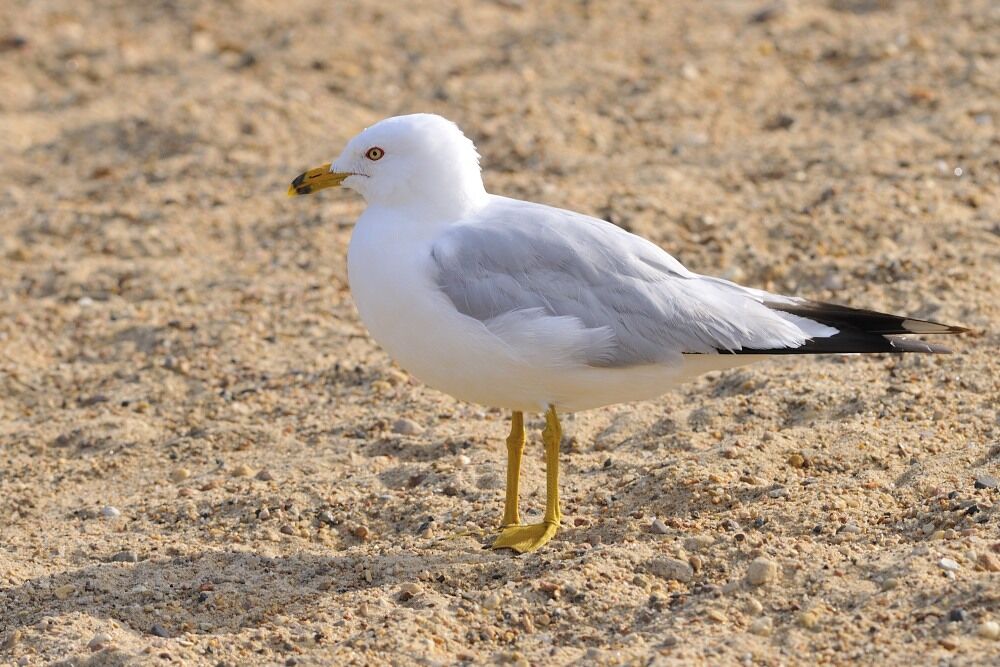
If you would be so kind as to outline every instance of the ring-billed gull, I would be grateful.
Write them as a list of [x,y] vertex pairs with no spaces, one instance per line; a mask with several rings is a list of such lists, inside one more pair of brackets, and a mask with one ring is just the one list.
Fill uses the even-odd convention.
[[[354,137],[336,160],[295,177],[287,193],[302,196],[333,185],[353,189],[364,197],[368,206],[356,223],[347,253],[350,289],[361,318],[377,342],[406,370],[427,384],[461,400],[512,410],[503,530],[492,546],[524,552],[539,548],[555,535],[559,524],[558,457],[561,432],[558,413],[657,397],[681,382],[705,372],[731,368],[777,354],[900,352],[947,352],[944,348],[892,335],[961,333],[960,327],[778,295],[691,272],[661,248],[610,223],[570,211],[490,194],[484,188],[476,148],[454,123],[434,114],[417,114],[384,119]],[[523,412],[545,412],[547,502],[542,524],[521,525],[518,508],[518,485],[525,438]]]

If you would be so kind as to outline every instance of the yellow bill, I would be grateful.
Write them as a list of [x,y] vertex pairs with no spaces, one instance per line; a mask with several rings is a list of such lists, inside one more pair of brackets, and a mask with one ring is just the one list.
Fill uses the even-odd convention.
[[325,188],[338,186],[348,177],[353,174],[346,172],[330,172],[331,164],[329,163],[309,170],[296,177],[291,183],[287,192],[288,196],[306,195]]

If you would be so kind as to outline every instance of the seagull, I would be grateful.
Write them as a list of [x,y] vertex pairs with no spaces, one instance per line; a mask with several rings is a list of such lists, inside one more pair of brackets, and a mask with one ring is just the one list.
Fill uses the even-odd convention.
[[[361,319],[373,337],[402,368],[428,385],[460,400],[512,411],[502,528],[492,547],[531,553],[553,538],[561,522],[557,475],[561,428],[558,414],[658,397],[684,381],[707,372],[734,368],[775,355],[846,353],[945,353],[945,347],[895,336],[901,334],[958,334],[966,328],[776,294],[690,271],[659,246],[603,220],[566,210],[488,193],[484,187],[477,148],[454,123],[438,115],[420,113],[383,119],[352,138],[335,161],[302,173],[293,180],[287,195],[300,196],[337,186],[357,191],[368,203],[354,226],[347,257],[350,289]],[[519,517],[518,498],[526,412],[545,414],[546,506],[542,523],[524,524]]]

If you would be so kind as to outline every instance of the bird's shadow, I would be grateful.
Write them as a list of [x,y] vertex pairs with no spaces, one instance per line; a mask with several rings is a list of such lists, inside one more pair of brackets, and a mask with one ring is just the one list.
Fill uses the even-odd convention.
[[184,632],[222,634],[259,627],[276,613],[290,614],[305,613],[316,606],[322,597],[343,595],[373,587],[388,587],[415,579],[418,572],[429,567],[443,570],[483,561],[482,551],[474,547],[464,550],[381,556],[301,553],[270,557],[244,550],[206,551],[175,557],[134,563],[104,563],[31,579],[15,586],[0,589],[0,634],[36,624],[45,617],[80,612],[99,618],[113,619],[139,632],[170,636]]

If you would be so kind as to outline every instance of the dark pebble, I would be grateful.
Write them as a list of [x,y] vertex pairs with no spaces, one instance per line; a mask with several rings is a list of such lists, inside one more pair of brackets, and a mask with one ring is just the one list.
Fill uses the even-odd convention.
[[951,622],[964,622],[967,618],[967,612],[963,609],[957,608],[950,611],[947,619]]
[[11,35],[0,36],[0,52],[11,50],[17,50],[22,49],[28,45],[28,38],[15,34]]
[[776,4],[757,11],[750,15],[748,22],[754,24],[767,23],[776,19],[783,15],[785,11],[781,5]]
[[984,474],[976,477],[974,485],[976,489],[997,489],[1000,485],[1000,480],[993,476]]
[[795,118],[787,114],[779,114],[772,118],[765,124],[764,128],[771,131],[789,129],[795,122]]
[[111,561],[114,562],[124,562],[133,563],[138,562],[139,559],[137,554],[133,551],[126,550],[119,552],[112,556]]
[[106,395],[100,394],[96,394],[79,400],[79,405],[82,407],[87,407],[99,404],[108,402],[110,399]]
[[171,636],[170,632],[160,624],[154,624],[150,630],[150,634],[159,637],[166,638],[170,638]]

